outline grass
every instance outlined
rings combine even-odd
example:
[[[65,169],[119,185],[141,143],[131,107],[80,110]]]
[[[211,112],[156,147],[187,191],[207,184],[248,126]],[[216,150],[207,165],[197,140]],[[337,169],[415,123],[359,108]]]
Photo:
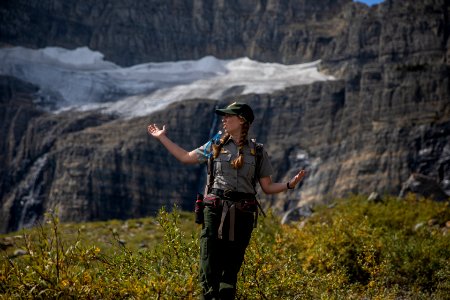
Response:
[[[450,218],[449,205],[411,197],[400,201],[394,198],[385,198],[382,203],[367,202],[364,197],[355,196],[348,199],[337,200],[334,207],[316,207],[314,215],[304,222],[290,225],[281,225],[278,218],[270,214],[265,218],[259,218],[259,224],[255,230],[239,277],[237,299],[450,299],[450,237],[446,223]],[[194,223],[194,214],[176,210],[172,212],[160,211],[157,217],[122,221],[97,222],[78,224],[60,224],[55,215],[50,213],[42,225],[22,232],[4,235],[0,238],[13,244],[0,256],[0,299],[197,299],[200,292],[197,276],[200,227]],[[13,255],[19,249],[23,250],[21,255]]]

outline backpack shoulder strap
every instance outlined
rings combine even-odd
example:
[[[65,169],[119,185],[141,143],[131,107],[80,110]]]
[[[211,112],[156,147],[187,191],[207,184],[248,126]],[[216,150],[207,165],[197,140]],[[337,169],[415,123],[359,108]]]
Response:
[[[207,162],[207,182],[206,184],[204,193],[206,195],[210,193],[212,189],[214,181],[214,161],[215,159],[213,153],[213,145],[219,145],[219,149],[220,151],[222,146],[219,144],[220,140],[219,139],[221,132],[220,130],[211,140],[211,142],[209,145],[209,154]]]
[[[255,154],[255,173],[253,186],[254,185],[255,187],[256,183],[256,179],[260,177],[259,176],[261,168],[261,164],[263,156],[263,144],[259,143],[256,142],[256,139],[252,139],[253,149],[253,150]]]
[[[214,155],[210,155],[208,158],[207,165],[207,182],[205,188],[205,192],[204,190],[205,195],[209,194],[212,188],[214,180]],[[211,146],[210,153],[212,153],[212,143]]]
[[[256,181],[259,176],[261,169],[261,165],[263,157],[263,144],[259,143],[256,142],[256,139],[252,139],[253,146],[253,150],[255,154],[255,173],[252,182],[256,194]],[[266,217],[266,215],[258,199],[256,199],[256,203],[263,216]],[[257,218],[258,214],[256,214],[255,218],[255,222],[254,226],[256,227]]]

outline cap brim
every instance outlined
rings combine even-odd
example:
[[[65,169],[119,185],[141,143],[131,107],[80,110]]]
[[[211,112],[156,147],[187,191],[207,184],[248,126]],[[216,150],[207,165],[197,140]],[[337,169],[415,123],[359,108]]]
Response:
[[[237,113],[229,109],[216,109],[215,113],[222,116],[227,114],[232,115],[237,115]]]

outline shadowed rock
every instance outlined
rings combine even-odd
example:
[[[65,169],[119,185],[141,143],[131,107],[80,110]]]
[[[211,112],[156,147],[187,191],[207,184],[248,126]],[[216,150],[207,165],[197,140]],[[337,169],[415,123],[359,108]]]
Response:
[[[413,193],[420,196],[438,201],[445,201],[450,200],[450,196],[445,193],[435,178],[416,173],[411,175],[408,179],[403,185],[399,195],[400,198],[404,198],[408,193]]]

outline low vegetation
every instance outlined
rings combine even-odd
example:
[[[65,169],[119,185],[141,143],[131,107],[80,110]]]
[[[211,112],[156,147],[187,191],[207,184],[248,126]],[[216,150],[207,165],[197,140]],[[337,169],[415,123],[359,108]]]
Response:
[[[304,221],[283,226],[275,216],[260,218],[247,253],[238,284],[238,299],[450,299],[450,238],[449,229],[450,211],[448,203],[438,203],[411,197],[404,200],[386,198],[380,203],[367,202],[364,197],[337,200],[334,206],[316,207],[313,216]],[[200,229],[193,221],[193,214],[175,210],[169,213],[162,209],[156,218],[76,224],[60,224],[54,213],[49,213],[45,222],[35,228],[1,237],[3,252],[0,258],[0,299],[197,299],[200,291],[197,278],[198,256],[198,236]]]

